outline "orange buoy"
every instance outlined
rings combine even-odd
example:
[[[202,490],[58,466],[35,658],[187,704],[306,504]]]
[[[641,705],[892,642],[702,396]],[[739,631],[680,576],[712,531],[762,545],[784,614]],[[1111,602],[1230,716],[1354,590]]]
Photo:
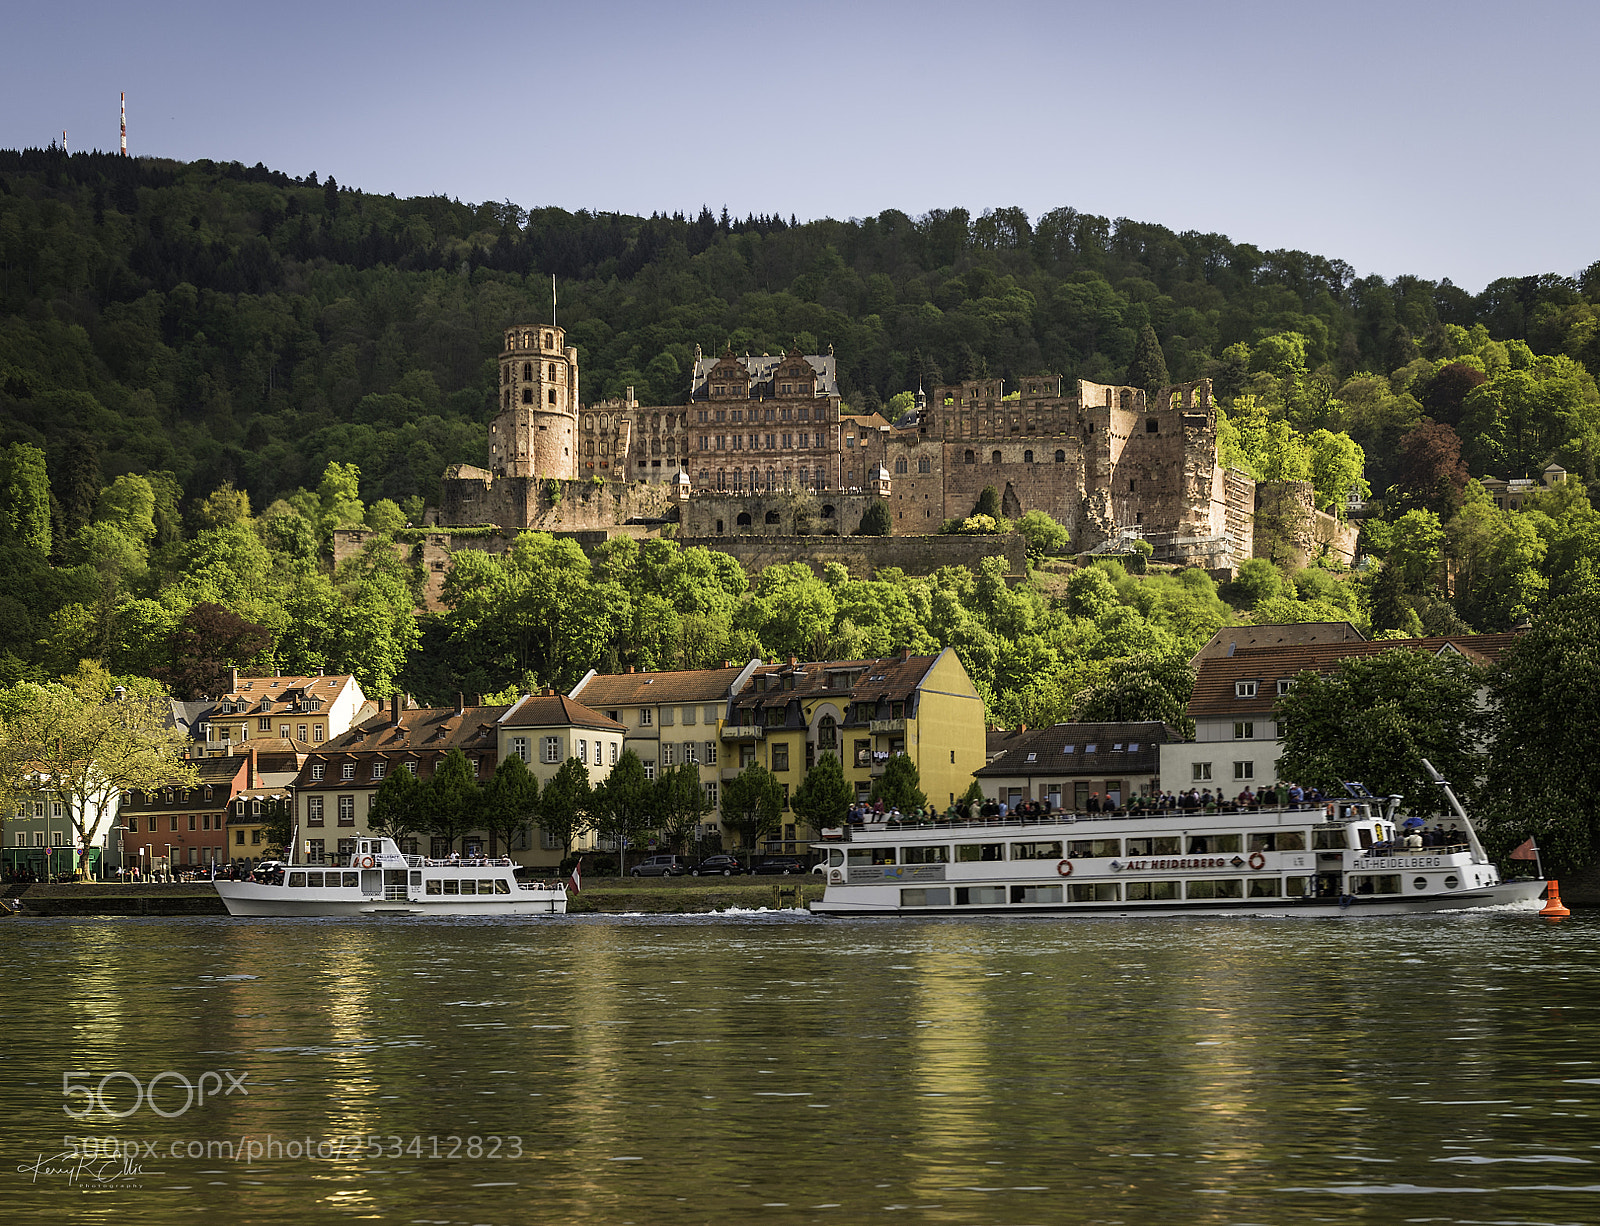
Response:
[[[1559,894],[1558,882],[1553,879],[1548,882],[1546,894],[1547,900],[1546,904],[1540,913],[1543,918],[1556,920],[1570,916],[1570,910],[1562,904]]]

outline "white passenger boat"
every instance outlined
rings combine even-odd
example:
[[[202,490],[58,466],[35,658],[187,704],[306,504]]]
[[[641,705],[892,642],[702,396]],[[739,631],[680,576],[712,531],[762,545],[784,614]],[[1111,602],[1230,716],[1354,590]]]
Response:
[[[826,915],[1027,914],[1116,917],[1227,914],[1265,916],[1391,915],[1511,905],[1535,907],[1548,882],[1541,878],[1502,879],[1448,785],[1435,774],[1464,829],[1453,843],[1409,851],[1395,818],[1400,797],[1375,798],[1358,784],[1346,784],[1349,797],[1313,806],[1149,815],[1053,813],[1031,822],[1015,818],[842,828],[826,845],[824,898],[810,905],[813,912]]]
[[[566,882],[532,883],[516,881],[513,862],[508,859],[435,860],[402,854],[391,838],[359,839],[349,864],[291,864],[269,871],[270,880],[218,881],[214,883],[231,916],[437,915],[464,916],[565,914],[567,906]]]

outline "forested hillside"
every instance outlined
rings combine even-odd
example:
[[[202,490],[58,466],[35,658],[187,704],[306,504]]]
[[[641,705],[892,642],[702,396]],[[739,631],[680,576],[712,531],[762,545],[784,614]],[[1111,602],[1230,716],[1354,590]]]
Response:
[[[1586,497],[1600,443],[1600,263],[1578,277],[1507,277],[1474,296],[1446,282],[1359,276],[1340,260],[1058,209],[1034,220],[1013,209],[799,223],[779,216],[624,217],[427,198],[396,200],[238,164],[180,163],[45,150],[0,154],[0,682],[61,673],[85,655],[194,689],[186,661],[354,670],[376,696],[402,684],[428,696],[575,677],[592,664],[666,667],[742,655],[957,646],[1000,718],[1060,719],[1086,686],[1152,693],[1176,675],[1160,671],[1233,614],[1204,576],[1031,584],[1013,594],[970,572],[860,586],[843,577],[757,576],[753,592],[696,551],[588,561],[547,544],[457,572],[452,613],[415,623],[409,612],[417,575],[380,548],[335,574],[326,549],[332,527],[351,521],[404,537],[452,461],[484,462],[501,327],[549,315],[552,276],[590,401],[632,385],[644,402],[681,402],[694,349],[835,351],[846,403],[865,411],[922,382],[1042,372],[1143,385],[1211,376],[1222,406],[1224,458],[1262,477],[1311,479],[1325,508],[1342,508],[1353,465],[1384,504],[1363,542],[1383,563],[1351,579],[1256,566],[1221,595],[1256,619],[1347,615],[1372,632],[1502,627],[1533,611],[1600,556],[1600,522]],[[1536,475],[1554,459],[1578,479],[1520,512],[1500,511],[1468,477]],[[560,580],[562,608],[540,606],[540,584]]]

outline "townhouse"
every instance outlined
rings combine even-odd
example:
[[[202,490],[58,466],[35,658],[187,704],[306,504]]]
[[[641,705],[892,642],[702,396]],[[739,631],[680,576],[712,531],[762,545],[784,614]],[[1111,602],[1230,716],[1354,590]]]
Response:
[[[353,675],[240,677],[235,669],[228,692],[220,696],[201,725],[204,740],[210,750],[255,739],[274,737],[306,747],[319,745],[343,733],[378,710],[375,704],[366,698]]]
[[[1090,797],[1096,798],[1096,808],[1109,799],[1113,808],[1160,790],[1161,747],[1180,738],[1181,733],[1160,721],[1141,722],[1067,723],[1020,733],[1010,738],[1004,751],[975,774],[985,794],[1014,808],[1026,801],[1036,801],[1055,811],[1088,812]]]

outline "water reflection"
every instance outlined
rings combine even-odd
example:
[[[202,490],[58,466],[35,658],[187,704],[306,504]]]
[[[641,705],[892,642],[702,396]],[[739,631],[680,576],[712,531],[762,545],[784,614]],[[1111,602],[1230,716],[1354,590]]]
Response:
[[[186,1216],[246,1223],[329,1221],[570,1222],[1134,1222],[1174,1216],[1210,1223],[1348,1219],[1578,1222],[1600,1218],[1594,1119],[1600,1084],[1594,1016],[1597,922],[1582,915],[1554,928],[1526,916],[1311,922],[824,921],[777,916],[392,923],[336,921],[24,921],[7,924],[1,952],[9,1024],[0,1102],[12,1220],[159,1223]],[[215,1068],[247,1074],[248,1093],[214,1095],[173,1119],[149,1111],[76,1123],[63,1113],[63,1072],[197,1075]],[[59,1170],[64,1135],[140,1143],[140,1171]],[[272,1140],[279,1153],[244,1161],[242,1145]],[[129,1107],[128,1082],[112,1082],[108,1105]]]

